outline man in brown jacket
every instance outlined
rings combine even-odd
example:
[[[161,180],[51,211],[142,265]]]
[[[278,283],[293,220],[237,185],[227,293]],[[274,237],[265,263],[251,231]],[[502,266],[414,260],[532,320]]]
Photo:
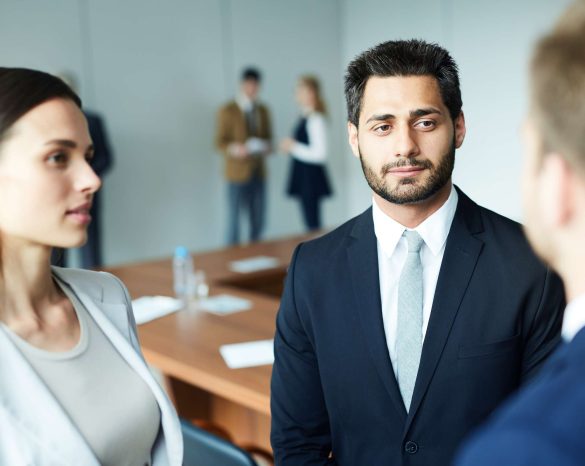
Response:
[[[216,145],[225,158],[225,176],[228,182],[228,244],[236,244],[240,243],[239,224],[240,211],[248,210],[250,229],[250,242],[259,241],[264,224],[265,202],[265,174],[264,157],[271,152],[271,127],[268,109],[257,100],[261,77],[258,70],[249,67],[243,71],[239,96],[222,107],[219,112],[216,136]]]

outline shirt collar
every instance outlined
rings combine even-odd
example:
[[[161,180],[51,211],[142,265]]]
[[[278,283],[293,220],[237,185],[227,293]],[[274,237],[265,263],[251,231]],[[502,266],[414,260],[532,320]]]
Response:
[[[565,341],[570,342],[575,336],[585,325],[585,294],[576,298],[569,303],[565,309],[562,328],[562,336]]]
[[[445,203],[434,213],[414,229],[418,232],[433,255],[438,255],[441,251],[446,242],[455,213],[458,201],[458,195],[453,185],[449,197]],[[372,210],[373,214],[374,228],[377,239],[383,251],[387,257],[391,257],[403,233],[407,228],[384,213],[374,199]]]
[[[236,99],[237,104],[244,113],[250,111],[255,103],[245,95],[246,94],[240,93]]]

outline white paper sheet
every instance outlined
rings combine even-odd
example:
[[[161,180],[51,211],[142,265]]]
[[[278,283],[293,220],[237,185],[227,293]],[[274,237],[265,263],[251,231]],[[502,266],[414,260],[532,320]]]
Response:
[[[198,302],[197,309],[209,312],[218,315],[228,315],[234,313],[248,310],[252,308],[252,304],[249,300],[226,294],[222,294],[203,299]]]
[[[182,302],[177,299],[165,296],[145,296],[132,301],[132,305],[135,318],[137,325],[145,323],[177,311],[182,308]]]
[[[242,343],[225,345],[221,346],[219,350],[224,360],[229,368],[234,369],[273,364],[274,360],[273,347],[273,339],[269,340],[264,340]]]
[[[268,150],[269,146],[267,141],[256,137],[251,137],[253,138],[248,138],[245,144],[247,151],[251,154],[260,154],[265,152]]]
[[[262,270],[273,268],[279,266],[279,261],[277,258],[265,256],[254,256],[249,258],[230,262],[230,270],[240,273],[249,273],[257,271]]]

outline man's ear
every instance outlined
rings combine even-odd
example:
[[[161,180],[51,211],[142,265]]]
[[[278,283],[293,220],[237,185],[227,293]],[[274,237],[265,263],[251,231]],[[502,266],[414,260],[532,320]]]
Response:
[[[358,129],[352,122],[348,122],[347,126],[348,132],[348,141],[351,148],[354,156],[358,158],[360,157],[359,148],[358,133]]]
[[[569,164],[564,157],[557,153],[547,153],[543,158],[539,176],[541,181],[540,184],[539,199],[542,206],[542,214],[546,223],[550,226],[557,227],[565,225],[572,220],[575,209],[574,197],[576,177]]]
[[[455,138],[454,142],[455,144],[455,148],[460,148],[463,143],[466,134],[466,130],[465,119],[463,111],[461,111],[459,115],[455,118],[454,123],[454,128]]]

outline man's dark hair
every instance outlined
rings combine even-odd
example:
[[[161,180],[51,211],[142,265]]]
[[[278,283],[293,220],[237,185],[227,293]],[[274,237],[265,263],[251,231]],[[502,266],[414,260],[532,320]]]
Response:
[[[245,81],[252,80],[258,82],[262,81],[261,80],[261,74],[259,70],[255,68],[251,67],[247,67],[242,71],[241,80],[241,81]]]
[[[431,76],[437,79],[438,84],[443,101],[447,107],[453,120],[461,113],[462,103],[457,65],[448,52],[437,44],[418,40],[399,40],[384,42],[358,55],[348,66],[345,78],[345,92],[348,115],[348,120],[357,127],[358,125],[364,91],[369,78],[373,76],[383,77],[402,76]]]

